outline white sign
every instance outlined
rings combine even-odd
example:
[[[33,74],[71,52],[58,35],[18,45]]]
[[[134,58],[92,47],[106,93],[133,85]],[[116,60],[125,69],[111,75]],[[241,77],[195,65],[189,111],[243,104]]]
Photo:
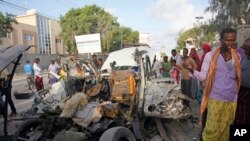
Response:
[[[76,36],[75,37],[78,53],[90,53],[101,52],[101,46],[100,33],[96,33],[98,34],[91,34]]]

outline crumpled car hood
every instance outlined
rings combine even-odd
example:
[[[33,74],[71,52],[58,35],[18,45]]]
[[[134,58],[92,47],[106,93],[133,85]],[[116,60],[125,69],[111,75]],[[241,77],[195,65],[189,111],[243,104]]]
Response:
[[[145,91],[144,110],[144,115],[148,117],[171,118],[169,119],[182,119],[189,118],[191,115],[191,110],[189,109],[185,103],[191,100],[190,98],[180,93],[180,86],[173,84],[166,83],[162,82],[158,82],[156,81],[154,82],[148,82],[147,87]]]

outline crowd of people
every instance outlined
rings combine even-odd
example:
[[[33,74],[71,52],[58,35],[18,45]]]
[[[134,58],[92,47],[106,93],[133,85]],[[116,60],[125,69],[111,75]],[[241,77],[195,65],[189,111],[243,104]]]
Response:
[[[200,111],[201,115],[200,122],[202,126],[202,131],[201,138],[205,141],[225,141],[229,140],[229,135],[230,125],[235,124],[246,125],[250,125],[250,54],[250,38],[246,39],[242,47],[236,47],[236,30],[229,28],[225,28],[220,34],[220,44],[216,49],[212,50],[209,44],[202,44],[203,54],[199,56],[194,47],[190,51],[186,48],[183,49],[183,55],[178,54],[174,48],[171,52],[172,57],[164,56],[162,62],[156,59],[154,60],[153,69],[157,77],[170,77],[174,79],[176,84],[180,84],[182,93],[194,99],[198,97],[199,91],[202,91],[201,109]],[[38,91],[44,88],[43,82],[42,69],[39,64],[41,59],[36,58],[32,64],[28,60],[24,66],[24,71],[27,75],[27,79],[34,78],[36,87]],[[51,60],[48,71],[59,75],[62,67],[59,60]],[[100,57],[98,60],[96,55],[92,55],[92,59],[98,70],[100,70],[103,64],[103,60]],[[77,75],[83,76],[83,67],[78,64],[76,66]],[[49,75],[49,84],[53,84],[57,82],[57,78],[52,75]],[[12,113],[13,115],[17,113],[12,100],[10,102]],[[0,91],[1,96],[0,99],[2,102],[2,91]]]
[[[229,140],[230,125],[234,124],[249,125],[250,123],[250,56],[250,38],[246,39],[244,43],[241,47],[236,47],[236,30],[229,28],[225,28],[220,34],[220,45],[213,50],[208,43],[202,44],[203,54],[198,55],[194,47],[190,51],[186,48],[183,49],[183,55],[178,54],[174,48],[171,52],[172,55],[169,60],[168,57],[164,55],[162,64],[159,60],[154,60],[153,71],[154,69],[158,77],[171,77],[175,79],[175,83],[178,84],[180,79],[181,91],[182,93],[194,99],[198,97],[200,91],[202,96],[201,103],[201,114],[200,123],[202,126],[202,133],[201,139],[205,141],[225,141]]]
[[[235,46],[236,36],[236,30],[229,28],[222,30],[220,35],[220,39],[221,45],[214,50],[209,49],[206,44],[204,54],[201,61],[201,70],[185,66],[184,68],[188,69],[190,76],[194,79],[201,81],[203,84],[203,90],[201,106],[201,115],[202,135],[202,140],[207,141],[225,141],[229,140],[230,134],[230,125],[237,124],[250,125],[250,113],[249,109],[250,91],[249,92],[250,84],[250,76],[249,72],[250,68],[249,61],[250,39],[246,39],[242,47],[238,48]]]

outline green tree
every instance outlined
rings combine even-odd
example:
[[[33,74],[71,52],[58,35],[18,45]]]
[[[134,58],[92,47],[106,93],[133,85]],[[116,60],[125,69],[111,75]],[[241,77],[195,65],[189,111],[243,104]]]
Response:
[[[185,31],[181,31],[177,39],[177,46],[176,48],[178,51],[186,47],[185,41],[189,38],[193,38],[198,40],[196,42],[197,44],[195,45],[198,45],[202,43],[209,42],[213,42],[216,34],[215,25],[210,25],[204,24],[197,27],[194,27]]]
[[[137,31],[133,31],[131,28],[127,27],[118,27],[120,28],[116,28],[112,34],[111,40],[112,40],[110,44],[109,43],[110,48],[109,46],[109,51],[113,51],[118,50],[121,48],[121,41],[122,43],[122,47],[124,48],[128,46],[128,44],[133,43],[138,43],[139,39],[139,32]]]
[[[114,47],[114,43],[118,43],[120,35],[120,25],[117,21],[117,18],[113,16],[102,8],[97,6],[98,5],[90,5],[82,8],[72,9],[68,12],[64,16],[60,17],[60,24],[62,29],[61,36],[65,45],[67,46],[69,54],[70,53],[75,53],[77,52],[76,48],[75,39],[74,37],[77,35],[100,33],[101,36],[102,50],[106,52],[117,49],[119,49]],[[131,36],[133,35],[135,34],[131,34]]]
[[[0,38],[6,36],[6,33],[11,33],[13,30],[13,28],[11,24],[13,23],[17,24],[17,21],[15,20],[15,16],[11,14],[7,13],[6,14],[5,16],[1,11],[0,13]]]
[[[211,12],[216,15],[215,18],[210,22],[216,24],[218,29],[221,29],[227,27],[231,27],[235,28],[239,25],[246,24],[250,24],[250,13],[249,15],[250,9],[249,0],[209,0],[210,5],[207,7],[205,11],[207,12]]]

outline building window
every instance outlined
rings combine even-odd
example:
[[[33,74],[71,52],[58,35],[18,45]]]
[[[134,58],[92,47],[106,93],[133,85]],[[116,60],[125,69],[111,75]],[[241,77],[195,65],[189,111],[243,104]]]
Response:
[[[24,38],[26,41],[31,41],[32,39],[32,35],[28,34],[26,34],[25,33]]]
[[[7,33],[5,32],[0,32],[0,38],[4,38],[5,37],[6,38],[7,37]]]
[[[62,40],[60,39],[56,39],[56,43],[61,44]]]

